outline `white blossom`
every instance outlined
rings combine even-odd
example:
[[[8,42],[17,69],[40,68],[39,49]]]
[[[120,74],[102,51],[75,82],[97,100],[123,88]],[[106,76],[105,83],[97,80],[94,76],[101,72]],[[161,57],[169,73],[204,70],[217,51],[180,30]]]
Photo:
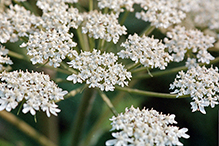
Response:
[[[188,130],[189,129],[185,128],[180,129],[177,127],[170,124],[175,124],[177,123],[174,118],[175,118],[175,114],[168,115],[170,114],[166,115],[165,114],[159,113],[155,110],[151,109],[152,110],[145,109],[141,110],[138,108],[135,109],[132,105],[130,109],[126,108],[125,113],[121,113],[117,115],[119,116],[114,116],[110,119],[112,127],[111,131],[116,131],[112,133],[113,138],[115,139],[107,140],[105,145],[109,146],[113,145],[118,146],[139,146],[162,145],[160,146],[167,145],[183,145],[179,140],[179,138],[183,137],[184,138],[189,138],[189,135],[185,134]]]
[[[204,28],[207,27],[211,29],[219,29],[219,5],[218,0],[200,0],[202,1],[196,0],[194,4],[193,5],[193,10],[192,8],[190,13],[189,13],[192,17],[196,26]]]
[[[157,39],[152,38],[145,36],[140,37],[136,34],[132,35],[134,36],[130,35],[129,36],[125,43],[122,43],[121,46],[126,48],[126,50],[121,50],[121,51],[116,54],[118,54],[120,58],[124,59],[125,58],[129,58],[136,63],[139,62],[146,67],[155,68],[165,69],[165,68],[170,61],[172,61],[172,57],[166,52],[164,50],[166,46],[161,42]]]
[[[185,56],[185,55],[191,57],[189,58],[193,58],[193,56],[196,56],[197,60],[197,62],[205,63],[209,64],[212,59],[213,61],[214,57],[209,53],[208,53],[207,49],[214,46],[213,44],[215,41],[214,37],[211,37],[207,35],[204,35],[201,31],[197,30],[186,30],[185,27],[177,26],[174,28],[169,32],[167,32],[167,37],[169,38],[164,38],[165,45],[168,47],[168,51],[172,54],[174,61],[179,62],[183,60]]]
[[[219,77],[218,68],[213,69],[213,67],[207,69],[205,66],[201,67],[197,65],[198,66],[192,67],[185,73],[182,71],[179,72],[174,81],[171,85],[170,83],[170,89],[175,91],[171,92],[174,94],[177,94],[177,97],[185,95],[190,95],[193,101],[192,103],[191,101],[191,107],[193,112],[198,110],[202,113],[204,114],[206,113],[204,107],[206,107],[210,105],[213,109],[215,107],[214,106],[218,104],[219,95],[218,97],[219,89]]]
[[[126,34],[126,28],[125,26],[121,26],[118,22],[118,15],[112,14],[114,13],[108,14],[103,14],[101,13],[96,10],[83,14],[83,18],[84,20],[82,24],[82,33],[87,34],[88,34],[89,37],[93,37],[95,39],[103,39],[107,41],[108,42],[113,41],[113,42],[115,45],[118,41],[120,36],[124,34]]]
[[[46,63],[44,62],[48,60],[50,66],[54,66],[55,68],[59,66],[60,66],[60,62],[65,59],[67,55],[70,56],[76,51],[72,50],[72,47],[74,47],[77,45],[76,43],[72,41],[73,34],[66,33],[62,32],[60,33],[54,29],[50,29],[52,30],[42,31],[37,31],[30,35],[29,38],[28,42],[26,43],[21,44],[21,47],[26,47],[28,52],[26,53],[32,57],[31,60],[32,64],[41,63]]]
[[[7,55],[9,50],[7,49],[5,49],[5,47],[1,45],[0,46],[0,72],[1,72],[6,69],[8,69],[2,65],[4,65],[4,64],[8,65],[12,65],[13,63],[9,57]]]
[[[62,91],[62,89],[58,88],[56,84],[52,81],[50,81],[50,77],[49,76],[44,74],[45,73],[32,72],[15,71],[11,72],[2,72],[0,75],[1,82],[0,87],[0,110],[2,110],[7,109],[5,110],[10,111],[13,109],[17,107],[19,102],[23,101],[23,107],[22,112],[25,113],[29,112],[33,115],[35,115],[36,111],[43,110],[41,111],[46,111],[47,116],[50,117],[50,113],[54,114],[52,115],[57,115],[57,113],[61,111],[56,107],[58,107],[55,103],[55,101],[64,99],[63,96],[68,93],[66,92],[68,91]]]
[[[128,83],[127,79],[131,81],[131,73],[126,70],[123,65],[116,62],[118,58],[117,56],[116,56],[112,53],[106,53],[100,54],[101,52],[95,49],[91,52],[89,52],[85,51],[80,53],[80,55],[79,55],[75,53],[74,55],[75,59],[68,63],[71,67],[79,71],[79,73],[77,74],[73,74],[67,77],[67,80],[71,81],[75,84],[76,83],[81,83],[85,81],[89,86],[89,88],[93,88],[97,87],[101,89],[103,92],[103,90],[108,91],[113,91],[115,87],[113,86],[117,84],[123,87],[128,85]]]
[[[101,9],[107,8],[111,9],[115,12],[119,13],[124,11],[124,8],[129,11],[133,12],[134,10],[133,6],[135,3],[135,1],[133,0],[98,0],[98,7]]]
[[[179,23],[186,17],[186,13],[182,10],[188,9],[185,6],[185,4],[180,2],[179,0],[140,0],[138,1],[137,1],[144,10],[145,11],[138,12],[137,11],[136,16],[138,19],[142,19],[142,20],[151,22],[151,26],[152,25],[158,28],[160,27],[165,28],[169,27],[170,25]],[[182,9],[181,8],[180,10],[181,6],[183,6]]]

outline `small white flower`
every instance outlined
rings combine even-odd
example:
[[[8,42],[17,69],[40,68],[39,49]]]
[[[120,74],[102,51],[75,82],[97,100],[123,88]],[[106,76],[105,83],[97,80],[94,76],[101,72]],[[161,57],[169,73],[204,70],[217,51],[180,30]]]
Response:
[[[126,28],[125,26],[121,26],[118,22],[118,15],[112,14],[114,13],[108,14],[103,14],[101,13],[96,10],[86,13],[84,13],[83,16],[84,21],[82,23],[82,33],[87,34],[88,34],[89,37],[93,37],[95,39],[103,39],[107,41],[108,42],[113,41],[113,42],[115,45],[118,41],[120,36],[124,34],[126,34]]]
[[[157,39],[152,38],[145,36],[143,36],[141,37],[136,34],[132,35],[134,36],[130,35],[129,36],[125,43],[122,43],[121,46],[126,48],[126,50],[121,50],[121,51],[116,54],[118,54],[120,58],[124,59],[125,58],[129,58],[136,63],[139,62],[146,67],[155,68],[160,68],[162,71],[172,59],[172,57],[168,54],[169,53],[164,51],[165,47],[165,45]]]
[[[117,84],[123,87],[124,85],[128,86],[128,82],[127,79],[131,81],[131,73],[126,70],[122,64],[119,64],[115,61],[117,61],[118,57],[112,53],[106,53],[100,54],[101,52],[95,49],[91,52],[85,51],[80,54],[81,55],[74,54],[75,59],[74,59],[70,62],[68,62],[69,66],[75,68],[73,69],[79,70],[79,74],[73,74],[67,77],[67,80],[72,81],[73,81],[74,84],[78,82],[81,83],[86,80],[86,84],[89,84],[89,88],[99,87],[102,90],[109,91],[113,91],[115,87],[113,86]]]
[[[204,114],[206,113],[204,108],[210,105],[211,105],[212,108],[216,105],[218,104],[219,95],[218,97],[219,89],[219,77],[218,68],[213,69],[212,67],[208,69],[205,66],[201,67],[197,65],[192,67],[185,73],[182,71],[178,73],[180,74],[176,76],[175,80],[171,85],[170,83],[170,88],[171,90],[176,89],[171,93],[178,94],[177,97],[184,95],[190,95],[192,99],[195,102],[191,102],[192,113],[193,112],[199,110],[200,112]]]
[[[62,91],[62,89],[58,88],[56,84],[50,80],[49,76],[42,73],[34,72],[31,73],[27,72],[19,71],[15,71],[13,72],[3,72],[0,74],[0,78],[2,82],[0,85],[0,110],[2,110],[7,109],[5,110],[10,111],[15,108],[16,108],[19,102],[24,101],[22,112],[25,113],[29,112],[33,115],[35,115],[38,110],[46,111],[47,116],[50,117],[50,112],[54,115],[58,115],[56,114],[61,110],[57,108],[58,106],[53,102],[57,100],[62,100],[64,95],[67,94],[67,91]]]
[[[167,115],[159,113],[155,110],[152,109],[150,110],[144,108],[143,110],[139,110],[139,108],[135,109],[132,105],[130,109],[126,108],[124,114],[122,113],[118,114],[118,116],[114,116],[110,119],[113,131],[115,130],[119,132],[113,132],[112,135],[115,139],[107,140],[105,144],[108,146],[114,145],[115,146],[135,146],[158,145],[182,145],[182,144],[179,140],[179,138],[183,137],[184,138],[189,138],[189,135],[185,133],[189,130],[186,128],[179,129],[178,127],[169,124],[178,123],[174,120],[175,116],[176,115],[170,114],[172,115]]]
[[[192,56],[196,56],[197,62],[205,63],[209,64],[211,60],[215,59],[214,58],[211,54],[207,52],[207,49],[214,46],[213,44],[215,41],[215,39],[214,38],[207,35],[204,35],[201,31],[197,30],[186,30],[185,27],[177,26],[170,31],[172,32],[167,32],[167,37],[169,38],[164,38],[165,45],[167,46],[169,53],[172,53],[172,58],[173,56],[174,61],[179,62],[183,60],[186,55],[190,57],[188,58],[192,58]]]

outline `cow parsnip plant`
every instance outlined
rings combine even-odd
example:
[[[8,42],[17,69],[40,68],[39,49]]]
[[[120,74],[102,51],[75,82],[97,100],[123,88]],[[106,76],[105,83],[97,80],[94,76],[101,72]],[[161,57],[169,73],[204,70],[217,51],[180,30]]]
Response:
[[[219,76],[218,69],[214,64],[219,63],[219,58],[208,50],[217,50],[217,45],[219,25],[219,3],[215,0],[127,0],[89,0],[84,2],[76,0],[37,0],[33,1],[19,0],[0,0],[0,55],[1,59],[0,70],[0,116],[16,126],[21,130],[26,133],[42,145],[57,145],[34,130],[16,116],[10,113],[13,109],[18,108],[18,112],[29,113],[37,120],[37,112],[45,112],[48,118],[52,115],[57,116],[61,111],[57,103],[68,98],[74,98],[75,95],[83,93],[79,108],[74,120],[71,146],[84,145],[93,145],[81,131],[86,125],[87,110],[93,105],[85,105],[93,100],[94,96],[101,97],[114,115],[110,120],[112,127],[112,138],[106,141],[104,145],[127,146],[146,146],[183,145],[179,138],[187,139],[191,136],[186,133],[189,129],[176,127],[175,114],[167,114],[159,113],[156,109],[136,108],[132,105],[124,109],[124,113],[118,113],[112,101],[117,99],[112,97],[112,92],[126,92],[137,96],[140,95],[164,98],[191,98],[191,106],[192,112],[199,111],[206,115],[205,106],[213,108],[218,104],[219,96]],[[132,87],[142,79],[164,75],[175,72],[176,76],[170,85],[170,94],[142,90]],[[129,13],[134,14],[136,18],[149,23],[140,33],[130,34],[125,24]],[[16,64],[11,58],[16,58],[23,61],[23,63],[30,62],[34,67],[43,69],[44,71],[14,69]],[[72,86],[78,83],[78,88],[70,90],[58,87],[59,82],[69,82]],[[48,69],[56,73],[63,73],[67,78],[59,78],[49,77]],[[153,36],[153,30],[160,30],[165,37],[161,39]],[[167,69],[169,64],[182,62],[184,66]],[[5,47],[12,43],[15,48]]]

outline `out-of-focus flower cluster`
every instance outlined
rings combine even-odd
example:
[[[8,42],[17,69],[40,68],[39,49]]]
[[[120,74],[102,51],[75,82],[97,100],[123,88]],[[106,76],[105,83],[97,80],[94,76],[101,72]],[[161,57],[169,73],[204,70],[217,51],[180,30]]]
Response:
[[[184,2],[179,0],[142,0],[138,1],[138,3],[144,10],[145,11],[138,12],[137,11],[136,16],[138,19],[142,19],[142,20],[151,22],[151,26],[152,25],[158,28],[166,28],[173,24],[175,24],[179,23],[186,17],[186,13],[185,12],[189,11],[191,9],[190,4],[187,0],[184,4]]]
[[[33,115],[35,115],[37,110],[38,112],[40,109],[45,112],[49,118],[51,114],[56,115],[57,115],[57,113],[61,111],[55,103],[54,101],[61,100],[65,99],[62,97],[68,92],[66,91],[62,91],[62,89],[57,87],[57,85],[52,81],[50,81],[50,77],[49,76],[42,73],[35,72],[29,73],[31,72],[15,71],[13,72],[2,72],[0,75],[1,80],[0,87],[0,111],[4,110],[10,111],[18,106],[18,103],[22,101],[23,107],[22,112],[25,113],[29,112]]]
[[[82,33],[87,34],[88,34],[89,37],[93,37],[95,39],[103,39],[110,43],[111,39],[115,45],[118,41],[120,36],[124,34],[126,34],[126,28],[125,26],[121,26],[118,22],[118,15],[112,14],[114,13],[108,14],[103,14],[101,13],[96,10],[85,13],[83,15],[84,20],[82,24]]]
[[[167,38],[164,39],[165,44],[168,48],[169,53],[173,53],[172,54],[174,61],[179,62],[183,60],[185,56],[189,58],[195,58],[193,57],[194,55],[196,59],[197,57],[197,62],[205,63],[209,64],[212,59],[213,61],[214,57],[209,53],[208,53],[207,49],[214,46],[213,44],[215,41],[214,37],[211,37],[207,35],[204,35],[201,31],[197,30],[186,30],[185,27],[177,26],[174,28],[169,32],[167,32]]]
[[[124,11],[124,7],[127,11],[129,11],[133,12],[134,10],[133,5],[134,5],[136,0],[98,0],[98,7],[101,9],[108,8],[113,10],[114,12],[119,13]]]
[[[213,109],[215,107],[214,106],[218,104],[219,95],[218,97],[219,89],[219,77],[218,68],[216,67],[215,69],[212,67],[208,69],[204,66],[203,67],[197,66],[190,69],[185,73],[181,70],[176,77],[174,82],[170,85],[170,90],[174,90],[173,94],[178,94],[177,97],[185,95],[190,95],[193,101],[191,103],[192,108],[191,106],[193,112],[198,110],[202,113],[205,114],[206,112],[204,108],[210,105]]]
[[[152,109],[150,110],[144,108],[141,112],[138,107],[136,110],[132,105],[132,107],[128,109],[128,108],[125,109],[125,113],[120,113],[117,117],[113,116],[110,120],[112,121],[111,126],[112,124],[112,129],[110,130],[115,130],[119,132],[113,132],[112,135],[115,139],[113,139],[106,141],[106,145],[111,146],[109,145],[122,146],[138,146],[167,145],[182,145],[182,144],[179,140],[179,138],[183,137],[184,138],[190,138],[188,137],[190,136],[185,133],[189,130],[186,128],[179,129],[177,126],[173,126],[170,124],[175,124],[177,123],[174,118],[175,118],[175,114],[167,115],[157,112],[158,111]]]
[[[0,46],[0,72],[5,71],[3,70],[7,70],[7,67],[2,66],[5,64],[8,65],[12,65],[13,63],[9,57],[7,55],[9,50],[7,49],[5,49],[5,47],[1,45]]]
[[[131,73],[126,70],[123,65],[116,62],[118,58],[117,56],[116,56],[112,53],[105,53],[101,54],[100,50],[95,50],[95,49],[91,52],[85,51],[80,53],[80,55],[76,54],[77,53],[73,54],[75,58],[70,62],[68,64],[75,69],[76,69],[80,72],[77,74],[73,74],[69,76],[68,76],[67,80],[72,81],[74,82],[72,83],[81,83],[86,80],[86,84],[89,84],[89,88],[99,87],[102,90],[109,91],[113,91],[115,87],[113,86],[117,84],[123,87],[128,85],[128,83],[127,79],[130,80],[132,76],[131,77]]]
[[[152,38],[145,36],[140,37],[136,34],[132,35],[134,36],[130,35],[129,36],[125,43],[122,43],[121,46],[126,48],[126,50],[122,50],[118,53],[119,57],[123,59],[125,58],[129,58],[136,63],[139,62],[146,67],[152,68],[156,68],[165,69],[165,68],[170,61],[172,61],[172,57],[166,52],[164,50],[166,46],[161,42],[157,39]]]
[[[211,29],[215,29],[218,30],[219,28],[219,4],[217,0],[206,0],[198,1],[200,0],[195,0],[195,2],[193,6],[193,8],[190,13],[191,14],[196,26],[204,28],[207,27]]]

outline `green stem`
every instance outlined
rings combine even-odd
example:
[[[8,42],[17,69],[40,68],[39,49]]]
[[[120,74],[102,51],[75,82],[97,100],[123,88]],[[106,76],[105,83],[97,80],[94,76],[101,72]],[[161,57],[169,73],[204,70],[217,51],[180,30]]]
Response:
[[[15,58],[27,61],[29,62],[29,61],[28,57],[25,56],[17,53],[10,50],[9,49],[8,55]]]
[[[74,74],[77,74],[77,71],[76,71],[71,68],[66,64],[62,62],[59,64],[65,69],[70,72]]]
[[[93,9],[93,0],[89,0],[89,11],[92,11]]]
[[[106,95],[105,93],[99,90],[99,93],[103,100],[107,105],[114,115],[117,116],[118,114],[118,113],[114,107],[110,100]]]
[[[79,107],[75,120],[75,122],[72,128],[73,128],[73,133],[72,131],[73,136],[71,141],[71,145],[74,146],[78,146],[81,139],[82,134],[85,124],[85,122],[87,118],[87,113],[90,108],[89,106],[88,106],[91,100],[93,100],[94,96],[93,97],[94,93],[93,95],[94,91],[94,89],[89,89],[85,90],[85,91],[80,104]]]
[[[140,35],[140,36],[144,36],[142,35],[148,36],[155,28],[155,26],[150,26],[146,28]]]
[[[80,43],[80,45],[83,51],[89,51],[90,49],[89,48],[89,44],[87,35],[82,33],[82,32],[81,28],[79,28],[75,31],[77,31],[78,38]]]
[[[162,71],[157,71],[152,73],[154,78],[155,77],[156,77],[170,74],[180,72],[178,71],[182,70],[184,71],[188,69],[187,67],[183,66],[179,67],[177,67],[175,68]],[[144,79],[151,78],[151,75],[147,74],[145,75],[137,76],[133,76],[132,79]],[[215,64],[219,62],[219,57],[216,58],[209,63],[211,64],[201,63],[199,64],[200,66],[204,65],[208,66],[212,64]],[[134,73],[135,73],[146,70],[146,68],[141,68],[137,69],[131,72]]]
[[[127,71],[129,71],[139,66],[140,64],[140,62],[138,62],[136,63],[131,65],[127,67]]]
[[[11,113],[5,111],[1,111],[0,113],[0,117],[7,121],[23,132],[27,135],[34,139],[35,140],[41,145],[46,146],[56,146],[56,144],[51,141],[46,137],[38,132],[33,128],[22,120],[18,118],[14,115]]]
[[[134,94],[141,95],[149,96],[153,97],[168,98],[176,98],[177,95],[176,94],[172,94],[160,93],[150,91],[146,91],[135,89],[128,88],[126,87],[122,87],[116,86],[116,89],[122,91],[123,91]],[[177,98],[185,98],[190,96],[191,95],[187,95],[185,96],[181,96]]]
[[[126,10],[124,13],[120,22],[120,25],[123,25],[124,24],[126,19],[127,19],[129,13],[130,12]]]

